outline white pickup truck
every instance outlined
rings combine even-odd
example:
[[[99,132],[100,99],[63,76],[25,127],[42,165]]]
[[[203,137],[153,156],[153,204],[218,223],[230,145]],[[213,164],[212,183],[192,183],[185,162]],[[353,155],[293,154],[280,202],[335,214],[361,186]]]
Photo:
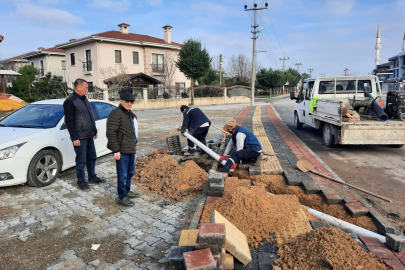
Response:
[[[405,143],[405,122],[397,118],[390,118],[386,121],[381,121],[380,119],[362,115],[367,108],[359,110],[357,104],[371,100],[363,95],[366,90],[369,93],[375,98],[377,102],[381,100],[382,95],[379,82],[377,77],[372,75],[366,75],[362,76],[349,76],[321,77],[314,79],[309,79],[305,80],[300,90],[298,97],[291,93],[291,99],[295,99],[297,103],[294,112],[294,124],[296,129],[301,129],[303,124],[305,124],[317,129],[323,129],[323,143],[328,147],[333,147],[338,144],[351,145],[389,145],[395,147],[402,147]],[[344,109],[349,109],[355,111],[361,115],[359,121],[344,121],[343,113]],[[312,113],[309,107],[312,97],[319,97],[316,104],[316,107]],[[357,105],[354,109],[352,105]]]

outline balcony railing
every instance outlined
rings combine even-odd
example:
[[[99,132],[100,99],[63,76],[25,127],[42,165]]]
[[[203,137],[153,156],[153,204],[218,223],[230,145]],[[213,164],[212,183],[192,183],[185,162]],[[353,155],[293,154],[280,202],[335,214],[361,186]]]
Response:
[[[162,64],[151,64],[152,72],[157,73],[164,73],[164,65]]]
[[[86,72],[91,72],[92,70],[92,61],[86,61],[88,62],[83,62],[83,71]]]
[[[38,75],[42,77],[43,75],[44,77],[44,69],[42,69],[38,68]]]

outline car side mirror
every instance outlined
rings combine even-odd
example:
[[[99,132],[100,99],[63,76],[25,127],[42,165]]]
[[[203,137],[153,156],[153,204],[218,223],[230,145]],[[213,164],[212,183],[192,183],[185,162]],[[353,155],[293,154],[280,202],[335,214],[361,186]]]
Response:
[[[299,99],[295,97],[295,93],[294,92],[290,92],[290,99],[292,100],[297,99]]]

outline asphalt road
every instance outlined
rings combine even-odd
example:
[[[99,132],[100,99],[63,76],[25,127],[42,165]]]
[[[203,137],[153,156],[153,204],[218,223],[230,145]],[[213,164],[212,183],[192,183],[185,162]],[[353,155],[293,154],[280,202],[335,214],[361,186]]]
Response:
[[[284,123],[314,152],[336,173],[345,181],[352,184],[391,199],[393,203],[388,203],[368,195],[359,193],[365,198],[398,229],[405,230],[405,147],[398,149],[385,146],[363,146],[341,145],[335,148],[328,148],[322,144],[322,131],[305,125],[303,126],[302,130],[295,130],[293,122],[293,114],[296,103],[287,97],[282,98],[262,99],[257,99],[256,102],[267,103],[271,103],[280,115]]]

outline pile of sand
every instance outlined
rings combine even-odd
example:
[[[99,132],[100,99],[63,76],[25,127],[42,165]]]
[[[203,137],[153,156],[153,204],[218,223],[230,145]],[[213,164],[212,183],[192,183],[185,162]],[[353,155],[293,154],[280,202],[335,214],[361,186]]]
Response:
[[[0,111],[9,111],[16,110],[26,105],[25,104],[25,103],[14,101],[16,100],[7,99],[3,99],[1,100],[0,101]]]
[[[133,180],[134,182],[142,184],[144,188],[162,196],[168,199],[176,200],[180,200],[188,196],[194,195],[201,192],[209,175],[195,163],[192,161],[187,161],[179,165],[177,161],[163,150],[156,151],[158,152],[153,152],[151,156],[136,164],[136,171]]]
[[[285,182],[284,177],[280,175],[258,175],[256,176],[250,176],[250,179],[255,183],[264,183],[268,192],[275,194],[293,194],[297,196],[299,201],[301,204],[319,211],[343,220],[356,225],[374,232],[377,232],[377,228],[369,216],[365,216],[355,218],[349,215],[345,209],[343,205],[337,204],[327,204],[322,198],[322,197],[316,194],[306,194],[300,187],[296,186],[287,186]]]
[[[200,223],[210,223],[210,213],[216,210],[233,224],[246,235],[248,243],[252,246],[257,246],[264,238],[271,242],[273,238],[269,233],[282,234],[288,225],[293,222],[297,214],[300,210],[300,205],[296,196],[292,195],[280,195],[274,196],[267,194],[263,187],[257,186],[248,187],[235,185],[230,189],[231,184],[225,187],[225,193],[223,197],[210,204],[206,205]]]
[[[295,239],[279,246],[278,255],[281,257],[276,262],[282,265],[283,269],[349,269],[361,270],[374,269],[384,270],[387,269],[394,269],[376,256],[367,252],[359,246],[357,242],[351,238],[350,234],[345,233],[339,229],[333,228],[321,228],[299,236]]]

